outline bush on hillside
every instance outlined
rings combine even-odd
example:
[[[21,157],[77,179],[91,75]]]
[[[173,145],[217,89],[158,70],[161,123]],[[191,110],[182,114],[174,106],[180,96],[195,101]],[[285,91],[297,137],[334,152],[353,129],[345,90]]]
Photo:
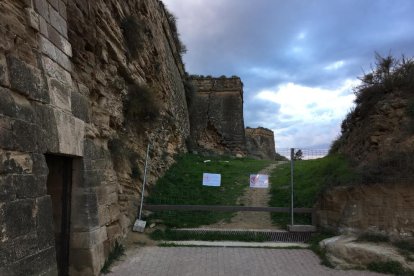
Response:
[[[143,39],[145,31],[144,22],[140,20],[134,16],[129,16],[122,20],[121,25],[121,29],[122,29],[125,41],[128,51],[129,55],[133,58],[137,58],[139,53],[143,49],[144,45]]]

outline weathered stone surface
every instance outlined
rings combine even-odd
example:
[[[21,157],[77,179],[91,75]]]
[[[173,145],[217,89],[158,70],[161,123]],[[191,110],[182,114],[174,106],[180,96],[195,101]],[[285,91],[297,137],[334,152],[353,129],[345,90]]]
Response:
[[[195,147],[194,150],[212,152],[218,154],[230,153],[234,155],[239,154],[246,155],[246,148],[244,124],[243,113],[243,92],[242,83],[239,78],[192,78],[192,83],[198,90],[194,97],[190,113],[191,125],[191,138]]]
[[[39,126],[37,135],[38,149],[41,152],[53,152],[57,153],[59,150],[59,138],[58,133],[57,124],[55,120],[54,109],[47,105],[39,104],[34,104],[35,116],[34,115],[36,125]]]
[[[49,9],[50,15],[50,24],[61,34],[65,37],[67,38],[68,36],[68,32],[67,23],[65,19],[60,15],[58,11],[52,8],[53,9]]]
[[[0,275],[10,276],[19,275],[58,275],[57,267],[56,262],[55,248],[54,247],[38,252],[38,253],[19,260],[9,265],[0,268]]]
[[[0,174],[20,174],[24,173],[28,174],[32,173],[33,165],[33,161],[31,158],[30,154],[18,152],[9,151],[5,151],[0,148]]]
[[[352,232],[371,231],[385,233],[391,236],[402,238],[413,237],[414,221],[414,190],[410,183],[383,184],[363,185],[348,187],[338,187],[330,189],[323,194],[316,206],[319,223],[321,227],[338,229],[343,232]]]
[[[69,111],[70,113],[71,109],[71,86],[68,86],[56,80],[57,79],[50,78],[49,80],[48,78],[49,89],[50,101],[51,105],[55,106],[63,110]]]
[[[29,101],[25,98],[21,96],[16,93],[14,93],[8,89],[0,87],[0,115],[4,115],[9,117],[14,118],[20,119],[27,122],[33,122],[33,110],[31,106]]]
[[[91,248],[99,244],[101,244],[108,238],[107,236],[106,227],[105,226],[86,232],[73,232],[71,236],[71,247],[74,248],[81,248],[86,249]]]
[[[87,98],[81,94],[73,91],[71,94],[71,102],[72,112],[74,116],[82,120],[87,123],[91,122],[90,121],[90,108],[89,103]]]
[[[50,247],[54,247],[55,243],[55,238],[53,234],[54,232],[54,227],[52,217],[53,217],[52,208],[52,204],[50,196],[44,196],[36,199],[36,208],[37,212],[36,223],[36,230],[38,238],[37,239],[39,249],[45,249]],[[44,179],[43,185],[46,187],[46,179]]]
[[[33,8],[25,8],[26,13],[29,25],[34,29],[34,30],[39,31],[39,17],[38,12],[37,14]]]
[[[43,102],[48,103],[49,101],[46,84],[40,70],[29,65],[24,62],[13,56],[7,56],[7,61],[9,66],[9,70],[11,87],[22,94],[27,96],[31,99]]]
[[[97,195],[88,191],[87,189],[74,189],[72,196],[72,214],[71,218],[72,224],[71,226],[74,231],[82,232],[99,227],[98,210]]]
[[[16,193],[16,197],[20,199],[30,198],[34,198],[42,196],[46,194],[46,176],[22,175],[13,175],[13,185]]]
[[[1,54],[0,55],[0,85],[2,86],[9,87],[10,85],[9,78],[9,74],[7,68],[7,64],[5,55]]]
[[[13,201],[16,197],[16,193],[13,184],[13,179],[11,175],[7,175],[5,176],[0,176],[0,202]]]
[[[69,275],[99,275],[101,269],[105,261],[104,246],[103,244],[99,244],[88,249],[72,249],[70,252],[70,262]]]
[[[32,214],[34,207],[34,201],[27,199],[25,200],[18,200],[6,203],[0,206],[0,229],[1,227],[0,236],[0,240],[3,241],[11,240],[15,238],[29,233],[35,231],[35,219]]]
[[[258,128],[246,128],[245,132],[246,136],[246,144],[248,155],[256,158],[274,160],[276,155],[275,148],[275,143],[274,134],[272,130],[260,127]]]
[[[321,247],[326,250],[326,256],[329,262],[337,268],[340,269],[355,269],[366,268],[371,262],[387,262],[392,261],[400,263],[405,269],[414,270],[414,262],[406,261],[408,260],[397,251],[399,250],[386,243],[379,243],[357,242],[355,236],[337,236],[332,238],[326,239],[320,242]]]
[[[56,122],[58,135],[59,146],[58,153],[62,153],[77,156],[83,156],[83,141],[85,130],[84,122],[66,113],[54,109],[54,117]]]
[[[47,21],[49,21],[49,11],[48,2],[44,0],[34,0],[34,5],[36,12],[37,12]]]

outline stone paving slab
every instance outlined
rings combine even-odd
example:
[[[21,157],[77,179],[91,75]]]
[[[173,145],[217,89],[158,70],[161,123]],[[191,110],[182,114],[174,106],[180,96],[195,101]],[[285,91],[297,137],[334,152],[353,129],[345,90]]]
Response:
[[[371,272],[350,270],[346,271],[334,270],[321,265],[319,259],[312,251],[304,249],[276,249],[254,248],[202,247],[141,247],[141,248],[129,251],[125,259],[112,268],[112,273],[109,275],[127,275],[160,276],[169,275],[174,276],[178,275],[182,276],[186,275],[190,276],[221,276],[258,275],[262,276],[273,275],[283,276],[306,275],[315,275],[319,276],[328,275],[383,275]]]
[[[309,244],[304,243],[276,242],[251,242],[229,241],[167,241],[166,244],[169,244],[185,246],[192,246],[215,247],[238,247],[247,248],[245,247],[254,248],[293,248],[291,247],[300,248],[308,248]]]

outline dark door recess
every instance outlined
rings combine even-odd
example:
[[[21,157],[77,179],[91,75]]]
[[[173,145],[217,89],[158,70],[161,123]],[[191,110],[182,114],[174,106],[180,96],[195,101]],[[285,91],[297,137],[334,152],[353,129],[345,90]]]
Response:
[[[47,181],[47,193],[51,196],[52,204],[56,252],[59,275],[65,276],[68,275],[69,259],[70,224],[70,216],[72,177],[72,159],[67,157],[50,155],[46,155],[46,160],[49,170]]]

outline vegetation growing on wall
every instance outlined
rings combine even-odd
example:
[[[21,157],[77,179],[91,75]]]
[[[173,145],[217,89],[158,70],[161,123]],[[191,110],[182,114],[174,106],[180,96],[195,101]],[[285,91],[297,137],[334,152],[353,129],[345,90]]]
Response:
[[[144,22],[140,20],[134,16],[127,16],[121,23],[121,29],[122,29],[125,41],[128,51],[129,55],[133,58],[137,58],[139,53],[144,47],[144,41],[145,27]]]
[[[142,85],[134,84],[129,86],[129,91],[128,95],[124,103],[124,112],[126,120],[131,123],[144,122],[149,122],[153,121],[158,118],[160,112],[159,107],[156,101],[155,96],[155,90],[147,85]]]

